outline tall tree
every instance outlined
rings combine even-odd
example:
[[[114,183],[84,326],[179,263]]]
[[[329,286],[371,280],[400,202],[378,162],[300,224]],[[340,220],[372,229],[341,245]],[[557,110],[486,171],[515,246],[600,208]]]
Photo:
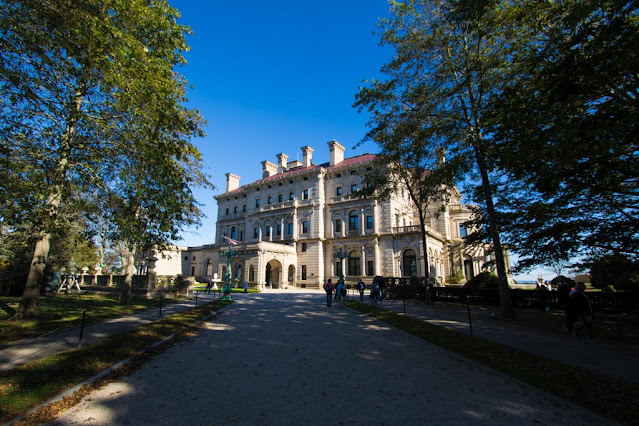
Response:
[[[513,58],[508,87],[493,105],[493,137],[496,142],[494,154],[500,168],[507,172],[508,196],[502,199],[508,233],[514,237],[522,268],[597,257],[607,253],[620,253],[635,259],[639,258],[639,52],[639,2],[608,0],[540,2],[526,5],[530,18],[526,22],[535,36]]]
[[[395,57],[381,69],[387,76],[386,81],[373,81],[359,92],[356,105],[367,106],[372,117],[373,138],[375,133],[393,132],[404,122],[411,123],[411,137],[418,149],[433,153],[438,149],[445,149],[454,164],[465,164],[476,174],[481,196],[485,222],[494,247],[495,263],[499,280],[501,315],[507,318],[514,316],[507,280],[507,273],[497,215],[495,209],[493,187],[491,180],[492,163],[489,154],[490,136],[486,132],[485,114],[491,97],[496,95],[504,83],[504,69],[513,48],[513,35],[517,28],[509,23],[516,22],[507,14],[512,12],[511,2],[495,0],[472,1],[444,0],[424,1],[409,0],[402,2],[392,1],[391,17],[382,21],[382,43],[395,48]]]
[[[37,303],[44,270],[48,260],[52,230],[57,226],[62,210],[77,210],[76,198],[78,194],[94,192],[90,188],[105,186],[102,175],[107,166],[121,163],[137,153],[130,144],[131,129],[140,129],[151,120],[144,97],[157,88],[173,102],[158,104],[153,110],[154,116],[161,115],[161,108],[168,105],[167,117],[175,117],[175,104],[183,100],[184,81],[175,71],[175,67],[185,62],[182,54],[188,47],[184,38],[189,29],[177,24],[178,12],[162,0],[134,0],[123,2],[112,0],[13,0],[0,3],[0,95],[3,118],[0,133],[12,164],[19,164],[25,181],[31,183],[23,216],[33,222],[36,236],[35,248],[26,287],[15,318],[35,317],[38,313]],[[175,157],[176,146],[157,139],[152,161],[164,155]],[[187,146],[188,137],[199,133],[198,124],[177,129],[174,136]],[[184,156],[193,155],[193,150],[186,149]]]

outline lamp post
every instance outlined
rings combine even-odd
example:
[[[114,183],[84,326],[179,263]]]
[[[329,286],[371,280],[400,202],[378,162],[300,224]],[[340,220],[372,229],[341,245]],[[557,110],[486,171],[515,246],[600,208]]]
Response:
[[[336,259],[340,259],[340,265],[339,278],[338,283],[340,282],[344,283],[344,276],[343,271],[344,267],[343,260],[347,259],[351,256],[342,252],[342,247],[341,249],[340,247],[339,252],[334,252],[332,256]]]
[[[232,300],[231,295],[232,290],[231,285],[231,257],[235,256],[238,253],[230,247],[233,245],[229,241],[229,248],[220,252],[220,255],[227,256],[227,269],[225,277],[224,286],[222,290],[222,295],[221,300]]]

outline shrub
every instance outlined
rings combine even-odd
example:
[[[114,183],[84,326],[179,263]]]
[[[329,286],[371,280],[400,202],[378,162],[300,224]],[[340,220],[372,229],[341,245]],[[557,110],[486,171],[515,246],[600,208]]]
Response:
[[[608,285],[608,286],[602,289],[602,291],[607,292],[616,292],[616,290],[614,286],[612,285]]]
[[[594,261],[591,267],[592,286],[601,289],[609,286],[613,286],[618,290],[630,290],[639,287],[639,262],[635,262],[620,253],[603,257]]]
[[[463,288],[474,289],[497,289],[499,286],[499,282],[498,277],[494,274],[487,272],[482,272],[474,277],[465,284]]]

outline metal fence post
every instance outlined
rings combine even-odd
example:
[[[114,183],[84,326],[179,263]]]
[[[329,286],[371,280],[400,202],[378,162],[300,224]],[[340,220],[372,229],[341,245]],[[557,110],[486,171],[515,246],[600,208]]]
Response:
[[[81,327],[79,339],[78,344],[78,348],[79,346],[80,348],[83,335],[85,320],[86,314],[86,310],[84,310],[81,322]]]

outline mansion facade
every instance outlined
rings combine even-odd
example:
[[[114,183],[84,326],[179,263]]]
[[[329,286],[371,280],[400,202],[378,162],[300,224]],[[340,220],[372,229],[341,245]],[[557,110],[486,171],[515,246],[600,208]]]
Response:
[[[464,248],[462,240],[471,211],[460,203],[461,196],[453,197],[453,204],[429,206],[430,216],[428,223],[420,224],[407,193],[403,191],[383,201],[359,197],[357,193],[362,186],[362,177],[372,166],[374,155],[366,154],[344,159],[345,148],[335,140],[328,143],[330,161],[318,165],[312,162],[313,149],[308,146],[301,147],[303,161],[290,161],[284,152],[277,155],[277,163],[262,161],[262,179],[240,186],[240,176],[227,172],[226,192],[214,197],[218,204],[215,244],[187,248],[182,251],[182,276],[193,276],[202,281],[218,276],[222,278],[226,276],[229,260],[226,250],[234,250],[230,260],[231,279],[236,283],[248,282],[251,287],[267,287],[278,288],[295,287],[320,288],[329,277],[335,282],[342,272],[347,283],[354,284],[361,278],[367,285],[377,275],[398,277],[411,275],[411,265],[416,264],[418,276],[424,276],[424,258],[428,263],[429,273],[438,285],[444,285],[451,276],[463,274],[467,280],[479,273],[488,258],[484,248]],[[424,225],[427,232],[427,254],[422,249],[420,227]],[[225,236],[237,242],[232,247]]]

